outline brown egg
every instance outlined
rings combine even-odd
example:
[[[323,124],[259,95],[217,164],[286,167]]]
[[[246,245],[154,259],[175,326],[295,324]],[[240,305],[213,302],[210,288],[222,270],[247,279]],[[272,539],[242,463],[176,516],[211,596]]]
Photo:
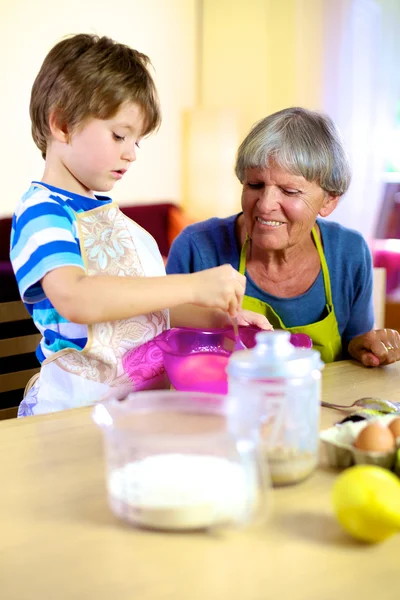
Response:
[[[392,433],[395,438],[400,437],[400,418],[395,418],[389,423],[388,428]]]
[[[389,428],[378,423],[371,423],[361,430],[353,445],[359,449],[364,451],[379,452],[387,452],[393,450],[395,446],[395,439],[393,434]]]

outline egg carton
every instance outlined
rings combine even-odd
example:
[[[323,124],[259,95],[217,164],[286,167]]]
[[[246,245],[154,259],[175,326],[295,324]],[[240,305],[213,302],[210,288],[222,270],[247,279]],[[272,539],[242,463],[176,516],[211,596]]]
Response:
[[[378,422],[386,426],[399,415],[385,415],[366,420],[354,422],[349,421],[322,431],[320,434],[320,438],[326,450],[329,466],[341,468],[346,468],[356,464],[370,464],[380,466],[394,471],[400,476],[400,437],[396,437],[396,449],[388,452],[373,452],[360,450],[354,447],[354,443],[360,431],[373,422]]]

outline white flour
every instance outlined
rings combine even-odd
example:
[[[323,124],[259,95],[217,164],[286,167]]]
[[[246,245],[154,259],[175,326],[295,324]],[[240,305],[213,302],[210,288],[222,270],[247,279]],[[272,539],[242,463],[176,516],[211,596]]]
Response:
[[[112,471],[109,475],[108,488],[112,509],[121,517],[131,522],[151,528],[176,530],[205,528],[244,519],[255,500],[255,472],[248,474],[239,464],[220,457],[200,455],[179,454],[153,455],[142,460],[129,463],[123,467]]]

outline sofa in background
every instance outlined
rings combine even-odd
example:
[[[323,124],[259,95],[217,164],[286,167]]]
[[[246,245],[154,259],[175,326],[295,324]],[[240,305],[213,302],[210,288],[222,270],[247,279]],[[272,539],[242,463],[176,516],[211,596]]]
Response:
[[[9,257],[9,249],[12,217],[0,218],[0,419],[15,416],[17,407],[23,396],[24,387],[32,374],[39,369],[39,364],[36,358],[35,349],[40,338],[31,318],[23,307]],[[121,207],[121,211],[150,233],[155,239],[165,260],[173,240],[183,228],[192,222],[180,207],[172,203],[154,203],[143,205],[130,205]]]

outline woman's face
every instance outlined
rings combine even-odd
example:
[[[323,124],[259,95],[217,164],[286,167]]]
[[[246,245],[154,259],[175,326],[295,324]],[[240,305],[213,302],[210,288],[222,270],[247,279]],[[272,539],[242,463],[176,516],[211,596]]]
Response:
[[[246,170],[243,184],[242,197],[242,205],[247,233],[255,245],[263,249],[280,251],[292,247],[309,239],[310,232],[318,215],[327,216],[333,211],[337,204],[339,198],[330,195],[321,188],[317,183],[307,181],[304,177],[293,174],[271,162],[270,166],[266,168],[250,168]]]

